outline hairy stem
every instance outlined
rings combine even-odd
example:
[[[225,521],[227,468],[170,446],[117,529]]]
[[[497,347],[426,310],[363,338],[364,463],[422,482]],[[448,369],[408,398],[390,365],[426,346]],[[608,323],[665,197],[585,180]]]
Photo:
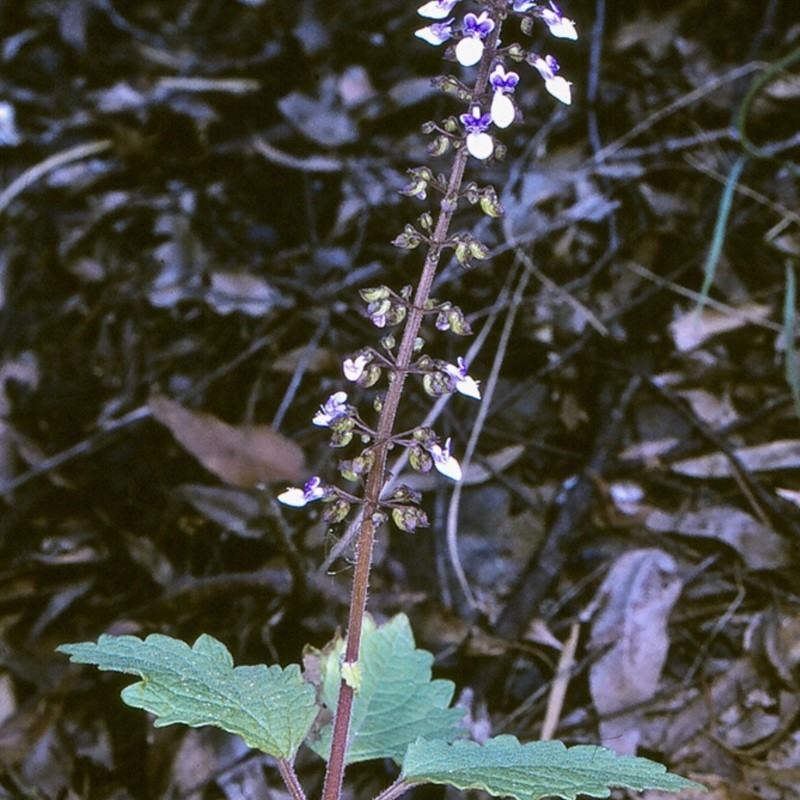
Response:
[[[374,461],[365,486],[363,516],[356,544],[356,557],[349,615],[344,663],[352,664],[358,660],[367,599],[374,541],[380,507],[381,492],[386,482],[386,464],[396,417],[407,373],[414,354],[414,343],[419,333],[427,302],[455,211],[455,203],[451,200],[457,197],[461,187],[468,157],[467,147],[461,147],[456,153],[448,182],[412,306],[407,316],[395,366],[379,418],[373,450]],[[324,800],[340,800],[353,700],[355,689],[342,679],[335,714],[331,748],[322,796]],[[472,97],[477,98],[486,85],[500,33],[502,13],[497,12],[495,28],[487,39]]]

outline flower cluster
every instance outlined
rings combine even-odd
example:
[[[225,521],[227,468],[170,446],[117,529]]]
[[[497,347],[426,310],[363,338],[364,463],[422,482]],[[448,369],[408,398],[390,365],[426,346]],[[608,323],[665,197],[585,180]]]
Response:
[[[357,433],[368,446],[356,458],[340,462],[339,471],[345,479],[356,481],[368,473],[373,464],[369,443],[374,439],[375,431],[368,427],[349,403],[346,391],[336,391],[321,405],[312,420],[313,425],[331,429],[331,447],[345,447]],[[451,480],[459,481],[462,476],[461,465],[451,453],[451,439],[447,438],[443,445],[431,428],[417,428],[408,433],[395,435],[392,441],[409,449],[409,461],[413,469],[424,473],[434,469]],[[479,401],[481,396],[478,382],[469,375],[466,361],[460,356],[454,364],[422,356],[411,371],[422,372],[424,389],[432,395],[456,392]],[[336,487],[324,484],[319,476],[313,476],[302,488],[290,487],[277,497],[285,505],[300,508],[318,500],[328,504],[323,518],[328,522],[340,522],[347,514],[357,498]],[[392,368],[391,360],[367,347],[354,356],[345,358],[342,365],[344,378],[363,386],[370,386],[378,380],[383,370]],[[392,519],[402,530],[411,531],[428,524],[425,514],[413,505],[420,501],[415,492],[402,485],[385,504],[392,510]],[[437,314],[437,327],[442,314],[461,316],[460,309],[445,303],[446,309],[433,305],[429,312]]]
[[[485,41],[495,28],[495,22],[486,8],[478,14],[470,12],[465,14],[460,26],[455,27],[455,18],[449,16],[460,0],[430,0],[417,10],[420,16],[438,21],[416,31],[416,36],[433,46],[439,46],[452,39],[457,41],[450,54],[461,66],[470,67],[481,61],[485,48]],[[480,98],[473,98],[469,111],[459,116],[466,135],[466,147],[471,155],[480,159],[489,158],[495,151],[495,141],[488,132],[490,125],[505,129],[514,122],[518,114],[512,98],[520,76],[514,71],[506,71],[500,52],[488,79],[487,92],[491,92],[490,110],[484,113]],[[551,0],[546,4],[532,0],[508,0],[508,12],[523,18],[522,30],[529,32],[535,19],[541,21],[555,38],[576,40],[578,36],[574,22],[564,16],[556,3]],[[548,92],[562,103],[569,105],[572,99],[570,82],[560,75],[558,62],[554,56],[526,52],[520,45],[512,45],[503,51],[510,59],[527,63],[538,71]]]
[[[435,81],[437,86],[468,102],[468,112],[422,128],[439,134],[427,150],[435,156],[452,145],[481,160],[498,154],[501,149],[489,132],[490,126],[507,129],[519,116],[513,97],[521,76],[506,67],[506,59],[528,64],[540,73],[547,91],[565,104],[571,103],[570,83],[558,74],[558,63],[552,55],[539,56],[515,44],[499,48],[502,21],[511,14],[520,18],[522,31],[528,34],[537,20],[542,22],[556,38],[577,39],[574,23],[563,15],[556,4],[524,0],[485,0],[487,7],[465,14],[458,28],[450,14],[461,0],[430,0],[419,8],[419,15],[435,21],[415,33],[420,39],[437,46],[453,39],[447,55],[465,67],[481,64],[473,88],[467,88],[459,79],[449,75]],[[384,416],[374,429],[362,418],[344,390],[335,392],[321,405],[311,421],[317,426],[329,429],[331,447],[344,448],[357,440],[362,446],[360,453],[339,462],[338,471],[346,481],[365,482],[372,497],[362,499],[315,476],[302,487],[287,488],[277,499],[296,508],[318,501],[324,505],[323,520],[334,523],[345,519],[353,504],[368,504],[385,519],[389,513],[397,526],[408,532],[428,523],[416,492],[403,485],[387,498],[381,498],[377,483],[366,479],[375,470],[384,471],[389,447],[406,447],[410,468],[425,473],[434,469],[454,482],[462,479],[462,467],[452,454],[450,437],[443,440],[430,428],[421,426],[402,433],[386,433]],[[379,414],[391,407],[388,419],[393,420],[405,376],[421,376],[423,390],[433,398],[454,392],[480,401],[479,383],[469,375],[465,359],[458,357],[455,364],[427,355],[419,331],[423,318],[432,317],[436,330],[462,336],[472,332],[460,307],[428,297],[412,299],[413,287],[407,286],[398,292],[384,285],[359,290],[369,321],[383,332],[379,347],[365,347],[342,361],[343,378],[363,388],[373,387],[386,377],[391,389],[374,397],[373,408]],[[422,213],[416,225],[407,224],[392,244],[408,251],[425,244],[436,256],[424,269],[435,269],[439,254],[450,248],[461,266],[490,257],[488,248],[468,232],[447,233],[451,217],[463,198],[491,218],[503,216],[503,208],[494,187],[461,182],[463,173],[454,170],[450,179],[424,166],[409,170],[410,181],[401,193],[424,201],[431,189],[441,194],[439,222],[435,224],[432,213]],[[399,347],[392,329],[405,324]]]

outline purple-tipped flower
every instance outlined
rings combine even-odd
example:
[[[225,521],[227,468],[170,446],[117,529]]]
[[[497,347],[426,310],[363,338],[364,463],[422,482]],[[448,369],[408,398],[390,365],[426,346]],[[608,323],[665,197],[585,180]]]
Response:
[[[559,67],[557,60],[551,54],[544,57],[535,56],[531,63],[537,69],[544,80],[546,89],[550,94],[563,103],[567,105],[571,104],[571,83],[557,74]]]
[[[458,462],[450,453],[451,439],[448,438],[443,447],[437,444],[431,445],[428,449],[433,460],[434,466],[440,473],[452,480],[457,482],[461,480],[462,474],[461,468]]]
[[[474,105],[470,113],[462,114],[460,119],[467,132],[466,142],[469,153],[477,158],[484,159],[489,157],[493,153],[494,144],[490,135],[485,132],[492,121],[491,114],[481,114],[480,106]]]
[[[415,32],[415,36],[434,46],[439,46],[450,39],[453,34],[452,27],[453,19],[440,23],[436,23],[420,29]]]
[[[488,11],[482,11],[480,16],[470,12],[465,15],[463,25],[464,36],[456,46],[455,54],[458,62],[463,66],[471,66],[479,62],[485,48],[483,40],[495,28],[495,23],[490,17]]]
[[[555,37],[571,40],[577,40],[578,36],[575,24],[572,20],[564,17],[556,3],[551,0],[549,1],[550,9],[541,8],[536,12],[548,28],[550,33]]]
[[[443,369],[450,377],[453,380],[455,391],[474,399],[480,400],[481,398],[478,381],[476,381],[467,374],[467,366],[465,361],[461,356],[457,360],[458,365],[446,364]]]
[[[533,8],[536,4],[535,0],[514,0],[513,5],[513,11],[516,13],[524,13],[528,11]]]
[[[506,128],[514,121],[516,114],[514,104],[508,95],[512,93],[519,81],[519,75],[512,71],[506,72],[502,64],[497,64],[490,75],[489,80],[494,92],[490,112],[493,123],[501,128]]]
[[[303,507],[309,503],[322,498],[327,493],[319,477],[314,476],[305,484],[303,488],[291,487],[277,497],[278,501],[289,506],[298,508]]]
[[[418,9],[417,13],[422,17],[434,19],[443,19],[447,17],[459,0],[431,0]]]
[[[352,382],[357,381],[362,375],[369,361],[365,356],[360,354],[354,359],[346,358],[343,363],[343,372],[346,379]]]
[[[319,409],[312,422],[315,426],[324,427],[329,427],[334,421],[348,413],[347,400],[347,395],[344,391],[339,391],[330,396],[326,402]]]
[[[489,77],[490,84],[494,91],[504,91],[513,92],[519,81],[519,75],[513,71],[506,72],[502,64],[497,64],[494,68]]]

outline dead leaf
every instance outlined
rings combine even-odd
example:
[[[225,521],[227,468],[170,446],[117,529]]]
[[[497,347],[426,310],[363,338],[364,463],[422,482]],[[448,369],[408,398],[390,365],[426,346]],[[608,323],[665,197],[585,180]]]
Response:
[[[642,45],[656,62],[661,60],[675,41],[681,18],[678,12],[674,11],[656,19],[647,12],[641,13],[636,19],[621,26],[616,35],[613,44],[614,51],[623,52],[637,45]]]
[[[630,707],[651,699],[656,692],[669,647],[667,624],[670,613],[681,592],[682,582],[677,573],[677,563],[668,553],[657,549],[640,549],[623,554],[612,566],[585,616],[593,615],[589,648],[596,651],[608,648],[590,669],[590,689],[594,704],[601,718],[600,729],[602,743],[620,754],[635,754],[640,735],[636,712],[624,712]]]
[[[738,448],[734,452],[745,470],[752,472],[763,472],[787,469],[797,469],[800,465],[800,440],[779,440],[768,443]],[[723,453],[714,453],[709,455],[681,460],[671,465],[672,471],[689,477],[708,478],[732,477],[735,473],[729,458]]]
[[[683,313],[670,323],[669,330],[677,349],[681,352],[690,352],[714,336],[740,328],[748,324],[760,322],[768,318],[771,313],[769,306],[752,303],[746,303],[735,309],[724,312],[714,308],[703,308],[700,312],[693,310]]]
[[[284,481],[299,481],[305,477],[303,453],[296,444],[264,425],[232,426],[207,413],[191,411],[163,396],[153,396],[147,404],[155,419],[168,428],[179,443],[207,469],[229,484],[241,488],[252,489],[265,482]]]
[[[715,506],[697,512],[673,514],[656,509],[646,517],[645,526],[651,531],[717,539],[726,543],[738,552],[749,569],[757,570],[783,567],[791,562],[792,552],[788,542],[749,514],[733,506]]]
[[[232,272],[218,271],[210,273],[211,284],[205,300],[222,316],[238,311],[252,317],[262,317],[282,302],[279,292],[261,278],[244,272]]]

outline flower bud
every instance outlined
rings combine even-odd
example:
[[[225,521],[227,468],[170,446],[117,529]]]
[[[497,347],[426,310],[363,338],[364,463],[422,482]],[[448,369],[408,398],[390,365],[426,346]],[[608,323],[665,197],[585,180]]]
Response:
[[[392,241],[392,244],[397,247],[403,249],[415,249],[424,240],[421,234],[410,224],[406,224],[402,233]]]
[[[458,197],[457,193],[449,193],[442,199],[441,206],[442,210],[447,213],[450,213],[456,210],[458,202]]]
[[[421,215],[418,221],[419,224],[422,229],[429,232],[433,229],[433,217],[429,212],[425,212],[425,213]]]
[[[388,334],[380,340],[380,344],[385,350],[389,351],[393,350],[396,345],[396,340],[393,334]]]
[[[365,288],[359,289],[359,294],[364,301],[370,303],[390,297],[391,293],[390,289],[386,286],[378,286],[380,287]]]
[[[431,85],[435,88],[439,89],[445,93],[454,94],[458,93],[461,88],[460,82],[453,76],[439,76],[431,80]]]
[[[520,62],[525,61],[526,55],[526,51],[517,43],[513,43],[506,49],[506,53],[513,61]]]
[[[419,446],[413,446],[409,448],[409,465],[416,471],[426,473],[432,469],[433,463],[433,459],[426,450]]]
[[[475,182],[470,182],[462,191],[462,193],[467,199],[470,204],[474,205],[479,199],[480,195],[478,187]]]
[[[420,509],[410,506],[403,506],[392,509],[392,520],[398,528],[406,532],[414,532],[417,527],[427,527],[429,523],[426,514]]]
[[[520,28],[523,34],[530,37],[533,33],[534,27],[534,21],[532,17],[523,17],[520,21]]]
[[[501,218],[504,214],[504,208],[493,187],[486,187],[480,198],[480,205],[482,212],[491,218]]]
[[[358,381],[359,385],[365,388],[368,388],[374,385],[381,378],[381,367],[378,365],[373,363],[366,367],[361,377]]]
[[[450,329],[457,335],[471,335],[472,329],[460,308],[453,308],[448,314],[448,320]]]
[[[338,469],[341,476],[347,481],[354,482],[360,478],[353,468],[353,462],[350,460],[344,460],[339,462]]]
[[[443,129],[448,133],[457,133],[459,130],[459,122],[455,117],[451,116],[444,120],[442,124]]]
[[[421,443],[424,445],[436,440],[435,432],[429,427],[422,427],[422,426],[415,429],[412,434],[412,438],[416,441]]]
[[[347,446],[352,440],[353,436],[353,432],[349,430],[344,430],[340,431],[334,431],[331,436],[330,443],[330,447],[339,448]]]
[[[370,450],[353,459],[352,468],[357,475],[362,476],[369,472],[374,464],[374,455]]]
[[[423,377],[423,385],[424,389],[429,396],[438,397],[452,392],[454,387],[451,378],[438,370],[426,373]]]
[[[426,149],[427,153],[433,157],[437,157],[445,154],[448,150],[450,146],[450,142],[449,138],[443,135],[439,135],[431,142],[427,145]]]
[[[407,314],[407,310],[405,306],[399,305],[393,305],[392,307],[386,315],[386,324],[391,325],[398,325],[404,320]]]
[[[370,303],[367,308],[367,315],[372,318],[385,315],[392,307],[392,301],[387,297],[387,298],[376,300]]]
[[[477,240],[471,239],[468,246],[470,257],[480,260],[484,260],[490,258],[490,253],[487,247]]]
[[[422,496],[420,492],[406,485],[401,485],[394,490],[392,494],[392,499],[396,501],[403,501],[417,504],[421,502]]]
[[[328,504],[323,514],[323,520],[329,524],[335,524],[341,522],[348,514],[350,510],[350,503],[342,498],[338,498]]]

